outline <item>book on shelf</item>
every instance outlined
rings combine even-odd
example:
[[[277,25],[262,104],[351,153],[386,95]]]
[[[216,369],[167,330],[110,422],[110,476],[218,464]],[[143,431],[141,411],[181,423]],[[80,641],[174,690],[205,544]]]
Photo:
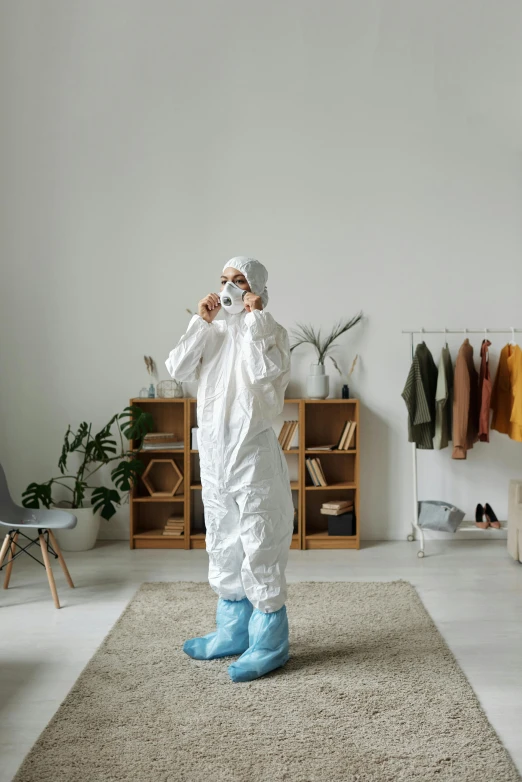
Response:
[[[348,505],[353,505],[353,499],[340,499],[338,500],[329,500],[323,503],[322,506],[323,508],[338,509],[344,507]]]
[[[298,420],[286,420],[283,424],[280,431],[278,438],[280,445],[283,450],[287,450],[292,442],[298,424]]]
[[[181,516],[176,516],[174,515],[169,517],[166,523],[163,531],[163,535],[180,537],[184,535],[184,518]]]
[[[306,465],[314,486],[324,486],[328,485],[321,465],[318,459],[307,458],[305,461]]]
[[[322,450],[326,451],[329,450],[333,450],[337,448],[337,443],[332,443],[334,444],[320,445],[316,445],[312,446],[307,450]]]
[[[293,441],[295,433],[296,433],[298,426],[298,421],[296,420],[291,422],[293,423],[292,424],[288,439],[285,445],[286,448],[289,449],[292,441]]]
[[[314,457],[312,460],[315,467],[320,481],[320,485],[327,486],[328,484],[319,458]]]
[[[352,442],[355,430],[356,422],[352,420],[347,420],[344,425],[337,446],[337,450],[348,450]]]
[[[314,467],[313,467],[311,459],[307,458],[306,457],[305,463],[309,473],[310,477],[312,480],[312,484],[315,486],[320,485],[318,478],[316,475]]]
[[[352,421],[350,427],[344,446],[344,449],[348,450],[352,447],[353,439],[354,441],[355,430],[357,425],[357,421]]]
[[[345,445],[349,434],[352,422],[351,420],[345,422],[345,424],[339,444],[339,450],[343,450],[345,449]]]
[[[165,442],[155,443],[143,443],[141,449],[142,451],[149,450],[149,451],[156,450],[166,450],[170,449],[183,450],[184,448],[184,442],[174,441],[170,442],[165,440]]]
[[[279,434],[278,439],[281,448],[283,448],[283,444],[287,434],[289,423],[289,421],[284,421]]]
[[[348,512],[353,512],[353,503],[351,505],[336,509],[327,508],[323,507],[320,508],[320,513],[324,515],[337,516],[342,515]]]

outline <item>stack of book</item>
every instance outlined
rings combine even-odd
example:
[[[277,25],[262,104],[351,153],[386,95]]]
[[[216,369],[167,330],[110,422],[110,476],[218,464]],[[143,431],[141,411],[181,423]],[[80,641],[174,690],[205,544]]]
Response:
[[[346,420],[338,442],[324,445],[315,445],[310,448],[313,450],[349,450],[352,446],[354,440],[356,425],[356,421]]]
[[[184,521],[183,517],[177,516],[170,516],[167,521],[165,527],[163,531],[163,535],[170,536],[175,536],[179,537],[183,536],[184,532]]]
[[[289,449],[291,443],[294,437],[298,424],[298,420],[285,420],[279,434],[278,439],[282,449],[284,450]]]
[[[305,460],[308,471],[311,478],[314,486],[327,486],[328,484],[326,480],[324,472],[321,464],[319,459],[314,457],[314,458],[309,457]]]
[[[335,536],[353,536],[356,534],[355,525],[355,516],[353,500],[331,500],[324,503],[320,509],[320,513],[328,516],[328,535]]]
[[[336,516],[344,514],[344,513],[353,512],[354,507],[353,500],[332,500],[323,503],[320,512],[325,515],[329,515]]]
[[[174,433],[164,432],[160,432],[156,433],[148,433],[143,437],[142,450],[184,449],[184,445],[183,441],[179,441]]]

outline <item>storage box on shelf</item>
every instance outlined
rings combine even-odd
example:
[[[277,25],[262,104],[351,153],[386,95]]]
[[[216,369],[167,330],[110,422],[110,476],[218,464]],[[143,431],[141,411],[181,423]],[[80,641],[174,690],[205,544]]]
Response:
[[[283,452],[297,462],[296,479],[290,482],[296,510],[295,528],[291,547],[296,549],[359,548],[359,406],[357,400],[336,399],[316,400],[287,398],[282,418],[298,420],[297,434],[291,443],[297,443]],[[204,508],[202,504],[198,449],[191,449],[191,429],[197,425],[197,407],[195,398],[133,398],[129,403],[141,407],[152,415],[156,432],[174,432],[184,444],[183,450],[167,449],[139,450],[139,456],[152,479],[148,485],[170,494],[152,496],[142,476],[131,492],[130,529],[130,548],[205,548]],[[355,535],[328,536],[328,516],[320,513],[321,504],[333,499],[353,500],[355,515]],[[353,420],[358,424],[349,450],[320,450],[317,446],[337,442],[346,420]],[[319,457],[329,486],[313,486],[305,461],[307,457]],[[167,537],[163,533],[166,522],[171,515],[184,517],[184,533],[182,537]],[[174,468],[160,462],[173,460]],[[131,449],[137,449],[138,443],[130,442]],[[180,476],[182,481],[173,489]]]

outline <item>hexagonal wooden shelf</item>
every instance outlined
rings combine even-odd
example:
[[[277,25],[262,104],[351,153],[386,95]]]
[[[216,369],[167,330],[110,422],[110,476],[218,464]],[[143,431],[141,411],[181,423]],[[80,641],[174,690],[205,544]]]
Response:
[[[147,466],[141,477],[147,489],[152,497],[167,497],[174,496],[180,487],[183,481],[183,474],[173,459],[152,459]]]

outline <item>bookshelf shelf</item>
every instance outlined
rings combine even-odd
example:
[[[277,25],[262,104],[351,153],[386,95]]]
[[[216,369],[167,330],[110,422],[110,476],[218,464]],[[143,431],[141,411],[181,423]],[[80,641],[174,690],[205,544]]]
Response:
[[[172,496],[167,497],[135,497],[133,501],[139,503],[145,503],[168,502],[184,502],[184,496]]]
[[[308,449],[304,451],[307,454],[324,454],[328,455],[333,454],[342,454],[344,455],[349,454],[353,454],[357,453],[357,449],[342,450],[334,449],[330,450],[318,449]]]
[[[344,482],[342,483],[333,483],[326,486],[318,486],[306,485],[304,490],[317,491],[339,490],[342,489],[357,489],[357,484],[348,482]]]
[[[297,529],[292,536],[291,549],[311,549],[360,548],[359,525],[359,400],[331,399],[322,400],[286,398],[285,405],[297,405],[297,413],[292,412],[291,418],[298,421],[297,434],[298,444],[284,449],[283,454],[297,458],[297,479],[290,483],[297,511]],[[138,443],[130,442],[130,449],[137,453],[147,467],[157,454],[176,455],[176,464],[183,476],[182,493],[167,497],[151,497],[140,478],[131,493],[130,532],[130,548],[193,549],[205,549],[205,539],[198,450],[190,448],[192,427],[197,426],[197,402],[195,398],[132,398],[129,403],[142,407],[153,416],[156,431],[174,432],[185,444],[184,449],[157,449],[137,450]],[[322,502],[335,499],[353,500],[356,519],[356,534],[349,536],[328,536],[328,516],[319,513]],[[352,446],[349,450],[325,450],[314,446],[337,442],[346,420],[355,421],[357,425]],[[332,482],[325,486],[312,486],[305,459],[309,457],[319,458],[327,480]],[[169,515],[181,515],[184,520],[184,536],[163,536],[163,528]]]

